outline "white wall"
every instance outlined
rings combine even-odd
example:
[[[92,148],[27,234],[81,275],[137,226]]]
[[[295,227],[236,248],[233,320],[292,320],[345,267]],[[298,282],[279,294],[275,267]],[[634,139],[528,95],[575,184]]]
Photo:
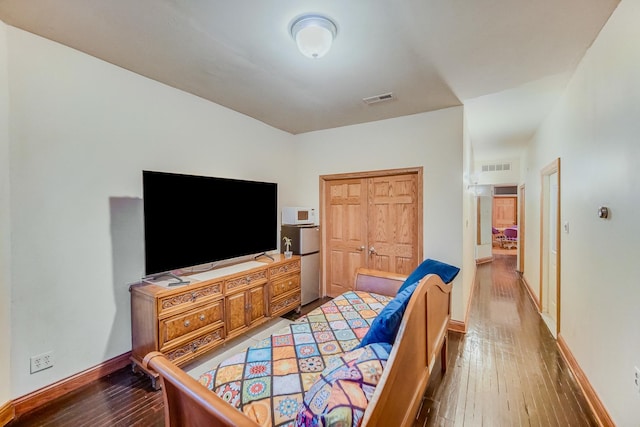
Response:
[[[467,321],[466,314],[475,279],[476,266],[475,261],[476,257],[475,252],[477,237],[477,222],[476,217],[477,207],[476,203],[477,199],[473,190],[469,185],[469,176],[473,173],[474,156],[474,152],[469,135],[466,114],[463,129],[463,176],[468,177],[463,183],[462,199],[463,197],[463,221],[462,225],[463,235],[463,256],[461,272],[463,289],[462,296],[462,318],[457,320]]]
[[[10,111],[11,211],[13,240],[11,289],[13,294],[12,317],[12,398],[18,397],[127,352],[131,349],[128,283],[138,280],[143,272],[141,189],[141,170],[146,169],[278,182],[281,200],[291,200],[287,169],[293,164],[293,136],[202,99],[163,85],[68,48],[11,27],[6,27],[8,39]],[[55,352],[54,368],[29,375],[29,357],[50,350]],[[206,209],[216,205],[212,200],[182,200],[176,195],[176,205],[182,204],[186,209]],[[4,371],[5,346],[0,346],[0,376]],[[0,153],[6,152],[6,135],[0,131]],[[1,231],[6,231],[5,206],[3,201]],[[6,79],[0,73],[0,91],[6,92]],[[0,171],[6,172],[3,155]],[[7,114],[0,114],[3,124]]]
[[[297,135],[296,140],[296,168],[297,198],[300,204],[319,207],[319,175],[423,166],[424,170],[424,226],[424,257],[436,259],[461,267],[463,263],[462,254],[463,235],[461,226],[463,219],[462,201],[463,151],[463,107],[454,107],[433,112]],[[452,317],[457,320],[463,320],[466,307],[463,302],[462,273],[454,282],[452,302]]]
[[[9,98],[7,52],[7,26],[0,21],[0,344],[0,385],[0,408],[11,399],[10,359],[11,351],[11,330],[10,326],[11,304],[10,245],[11,233],[9,212],[10,212],[9,163]]]
[[[539,236],[540,170],[557,157],[561,157],[561,222],[569,222],[569,233],[562,233],[561,272],[561,334],[617,425],[622,426],[638,425],[640,418],[640,396],[633,388],[634,365],[640,368],[640,287],[638,283],[640,244],[640,200],[638,189],[640,178],[640,50],[637,45],[640,38],[640,0],[622,0],[604,28],[577,68],[565,94],[535,136],[528,154],[527,195],[527,236]],[[525,277],[537,293],[539,285],[539,239],[528,238],[526,242]],[[607,205],[611,210],[610,220],[599,219],[596,214],[599,205]]]

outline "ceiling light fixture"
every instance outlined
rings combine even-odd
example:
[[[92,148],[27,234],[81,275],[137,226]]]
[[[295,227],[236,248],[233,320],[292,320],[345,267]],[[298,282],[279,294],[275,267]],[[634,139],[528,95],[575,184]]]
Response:
[[[331,20],[323,16],[317,15],[305,15],[295,20],[291,26],[291,34],[297,45],[301,53],[309,58],[316,59],[320,58],[328,52],[337,33],[337,27]]]

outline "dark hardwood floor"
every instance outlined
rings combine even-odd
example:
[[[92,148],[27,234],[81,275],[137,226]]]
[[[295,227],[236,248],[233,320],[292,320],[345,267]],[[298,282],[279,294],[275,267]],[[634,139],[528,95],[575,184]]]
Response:
[[[443,375],[435,368],[415,426],[597,426],[587,404],[554,341],[529,298],[515,270],[515,256],[497,255],[492,263],[480,265],[477,274],[467,334],[449,332],[448,371]],[[39,426],[163,426],[162,394],[152,390],[150,382],[146,377],[133,374],[130,369],[123,369],[113,374],[59,399],[10,423],[7,427]],[[323,301],[304,307],[303,314]]]
[[[9,423],[7,427],[56,426],[74,427],[79,426],[116,426],[120,427],[131,426],[164,426],[164,419],[162,393],[152,389],[150,380],[140,374],[133,374],[130,368],[124,368],[91,384],[64,396],[47,405],[24,415],[18,419]]]
[[[448,369],[444,376],[435,368],[429,383],[416,426],[598,426],[578,385],[561,355],[554,339],[539,315],[515,269],[516,257],[512,255],[495,255],[493,262],[479,265],[466,334],[449,333]]]

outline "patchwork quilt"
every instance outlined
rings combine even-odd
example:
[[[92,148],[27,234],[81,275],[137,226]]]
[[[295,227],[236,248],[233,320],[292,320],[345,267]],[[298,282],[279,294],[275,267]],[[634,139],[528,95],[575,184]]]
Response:
[[[346,353],[340,357],[333,358],[330,363],[304,397],[303,405],[296,419],[296,427],[360,426],[362,422],[367,406],[373,395],[391,351],[391,345],[387,343],[373,343]]]
[[[358,291],[348,291],[317,308],[282,330],[222,362],[216,368],[201,375],[198,381],[260,424],[266,426],[293,426],[297,415],[302,406],[304,393],[309,390],[332,359],[356,347],[367,332],[375,317],[393,297]]]

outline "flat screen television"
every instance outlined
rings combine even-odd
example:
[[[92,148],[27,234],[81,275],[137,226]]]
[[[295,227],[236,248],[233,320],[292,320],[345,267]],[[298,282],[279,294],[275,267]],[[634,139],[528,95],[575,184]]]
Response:
[[[147,276],[163,273],[178,269],[249,255],[255,255],[277,249],[277,183],[272,183],[150,171],[143,171],[143,196],[145,243],[145,270]]]

